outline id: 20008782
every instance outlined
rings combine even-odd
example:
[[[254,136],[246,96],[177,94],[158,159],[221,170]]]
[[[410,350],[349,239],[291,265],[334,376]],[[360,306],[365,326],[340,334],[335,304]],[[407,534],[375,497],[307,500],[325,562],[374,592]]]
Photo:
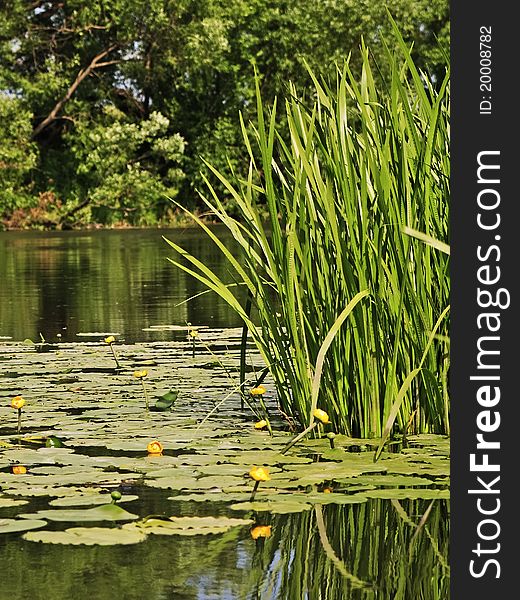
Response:
[[[492,107],[492,30],[491,26],[481,26],[480,29],[479,72],[480,78],[479,78],[481,97],[479,108],[480,115],[491,115]]]

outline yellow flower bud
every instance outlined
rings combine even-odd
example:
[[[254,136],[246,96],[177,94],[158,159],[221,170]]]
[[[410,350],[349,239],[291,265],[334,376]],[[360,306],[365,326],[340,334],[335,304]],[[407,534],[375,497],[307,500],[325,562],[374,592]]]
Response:
[[[268,422],[265,420],[260,420],[254,424],[254,428],[258,430],[264,429],[266,426],[267,428]]]
[[[105,343],[110,345],[111,344],[115,342],[115,337],[113,336],[109,336],[104,339]]]
[[[260,396],[266,393],[266,389],[261,385],[252,389],[251,388],[250,394],[253,396]]]
[[[162,455],[163,451],[163,447],[162,445],[159,441],[155,440],[147,444],[147,451],[149,455]]]
[[[271,532],[272,526],[255,526],[250,532],[251,537],[255,540],[261,537],[267,538],[271,536]]]
[[[315,409],[313,413],[314,417],[320,421],[324,424],[328,424],[330,422],[329,415],[324,411],[320,409]]]
[[[249,471],[249,476],[256,481],[260,482],[261,481],[267,481],[271,480],[269,473],[269,469],[264,467],[254,467]]]
[[[148,375],[148,371],[146,370],[136,370],[134,373],[134,377],[139,379],[143,379],[144,378]]]
[[[17,396],[12,399],[11,403],[11,407],[15,409],[20,409],[25,405],[25,401],[21,396]]]

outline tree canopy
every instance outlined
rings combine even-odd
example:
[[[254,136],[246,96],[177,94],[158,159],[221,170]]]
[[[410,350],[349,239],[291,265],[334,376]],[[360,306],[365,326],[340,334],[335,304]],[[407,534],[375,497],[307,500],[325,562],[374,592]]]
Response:
[[[241,144],[240,111],[246,124],[254,107],[254,64],[262,79],[262,96],[268,102],[287,93],[289,80],[302,92],[310,85],[307,65],[320,74],[335,77],[335,68],[351,53],[351,64],[356,67],[362,37],[374,56],[384,82],[385,66],[384,41],[390,28],[385,7],[372,0],[92,0],[4,0],[0,6],[0,218],[5,226],[67,226],[92,223],[145,225],[171,221],[173,208],[167,198],[175,198],[184,205],[196,207],[204,164],[201,157],[221,170],[240,167],[247,153]],[[413,44],[417,63],[434,79],[442,79],[449,38],[449,3],[445,0],[395,0],[390,8],[406,40]]]

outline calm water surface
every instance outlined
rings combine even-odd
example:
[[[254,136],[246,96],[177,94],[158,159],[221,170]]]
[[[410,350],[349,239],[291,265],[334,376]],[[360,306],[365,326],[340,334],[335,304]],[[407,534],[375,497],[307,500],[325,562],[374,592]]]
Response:
[[[237,528],[225,534],[187,537],[153,536],[145,543],[119,547],[42,545],[24,541],[18,533],[0,537],[0,600],[29,598],[39,600],[251,600],[446,600],[449,595],[448,545],[449,539],[449,501],[435,501],[424,534],[414,538],[415,527],[410,525],[411,518],[416,524],[431,502],[424,500],[387,501],[374,499],[359,505],[325,505],[321,516],[313,509],[289,515],[250,514],[256,524],[272,526],[272,536],[253,540],[248,527]],[[211,292],[182,303],[203,290],[202,286],[166,260],[175,253],[160,237],[165,234],[215,269],[227,281],[232,281],[217,250],[197,229],[66,232],[0,232],[0,336],[10,336],[15,340],[38,339],[40,333],[49,341],[81,341],[80,332],[115,332],[128,342],[165,339],[174,334],[142,331],[149,326],[197,324],[219,327],[240,325],[232,311]],[[174,504],[165,494],[149,490],[140,490],[140,514],[223,514],[237,516],[228,507],[207,503]],[[221,231],[222,237],[232,250],[236,250],[234,240]],[[13,516],[19,511],[1,510],[0,519]],[[324,522],[324,532],[317,527],[318,517]],[[36,509],[37,498],[27,508]]]
[[[271,526],[272,535],[267,538],[252,539],[249,527],[239,527],[219,535],[175,536],[152,535],[145,543],[128,546],[66,546],[34,543],[22,540],[17,533],[0,537],[0,559],[2,563],[0,600],[32,599],[37,600],[158,600],[449,600],[449,569],[447,565],[448,531],[448,501],[436,501],[428,518],[428,532],[413,540],[414,529],[399,515],[404,511],[415,520],[428,509],[429,501],[402,500],[395,507],[390,501],[377,499],[358,505],[331,505],[322,507],[322,515],[325,531],[320,533],[316,525],[316,509],[288,515],[251,514],[237,513],[214,503],[176,503],[165,499],[168,494],[142,490],[140,501],[142,508],[152,514],[164,513],[182,515],[204,514],[253,517],[256,523]],[[132,511],[132,502],[124,507]],[[63,523],[63,528],[75,525]]]
[[[163,339],[172,334],[142,331],[147,327],[161,325],[184,325],[188,322],[215,327],[236,326],[240,324],[233,312],[214,293],[206,293],[186,303],[178,305],[205,289],[196,280],[171,264],[166,258],[175,256],[173,249],[162,239],[163,235],[174,241],[215,269],[227,281],[232,281],[220,253],[199,229],[148,230],[110,230],[75,232],[0,232],[0,336],[9,336],[16,340],[30,339],[39,340],[40,331],[47,341],[57,341],[59,333],[63,341],[79,341],[78,333],[93,332],[115,332],[128,342]],[[233,251],[237,248],[233,239],[218,227],[219,234]]]

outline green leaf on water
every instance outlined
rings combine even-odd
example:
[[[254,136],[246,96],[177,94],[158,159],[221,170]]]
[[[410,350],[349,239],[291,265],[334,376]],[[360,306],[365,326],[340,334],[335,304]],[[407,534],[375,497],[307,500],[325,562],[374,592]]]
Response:
[[[363,495],[369,498],[396,499],[450,499],[450,491],[447,489],[415,489],[399,488],[397,489],[380,489],[365,491],[362,492]]]
[[[62,440],[55,436],[50,435],[47,439],[45,445],[48,448],[53,448],[53,447],[57,448],[61,448],[64,446]]]
[[[37,519],[0,519],[0,534],[12,533],[17,532],[25,531],[42,527],[48,524],[46,521]]]
[[[234,527],[250,525],[254,522],[250,519],[206,516],[207,517],[178,517],[174,516],[167,519],[151,518],[132,524],[124,525],[123,528],[129,531],[140,530],[153,534],[160,535],[177,535],[186,536],[216,534],[223,533]]]
[[[233,504],[229,507],[233,510],[240,511],[268,512],[278,514],[285,514],[302,512],[306,510],[310,510],[313,506],[309,503],[296,500],[287,500],[278,499],[262,502],[258,501],[248,502],[242,502]]]
[[[88,506],[110,504],[112,500],[110,493],[89,493],[80,495],[60,498],[57,498],[48,503],[50,504],[48,505],[61,507],[70,506]],[[136,495],[123,495],[117,502],[127,502],[136,500],[140,498]]]
[[[152,407],[152,410],[159,411],[165,411],[171,409],[174,403],[178,396],[179,392],[180,391],[171,389],[167,392],[161,396],[159,398],[156,402],[154,407]]]
[[[52,521],[77,522],[102,521],[124,521],[137,519],[138,515],[133,514],[114,504],[106,504],[87,509],[53,510],[42,510],[32,514],[21,514],[19,516],[25,519],[42,518]]]
[[[94,527],[90,528],[83,528],[71,528],[64,531],[46,531],[30,532],[22,536],[25,540],[44,543],[72,545],[101,545],[105,546],[114,545],[122,545],[135,544],[144,541],[147,537],[145,531]]]
[[[22,505],[26,504],[29,502],[26,500],[19,500],[8,498],[0,498],[0,508],[5,508]]]

